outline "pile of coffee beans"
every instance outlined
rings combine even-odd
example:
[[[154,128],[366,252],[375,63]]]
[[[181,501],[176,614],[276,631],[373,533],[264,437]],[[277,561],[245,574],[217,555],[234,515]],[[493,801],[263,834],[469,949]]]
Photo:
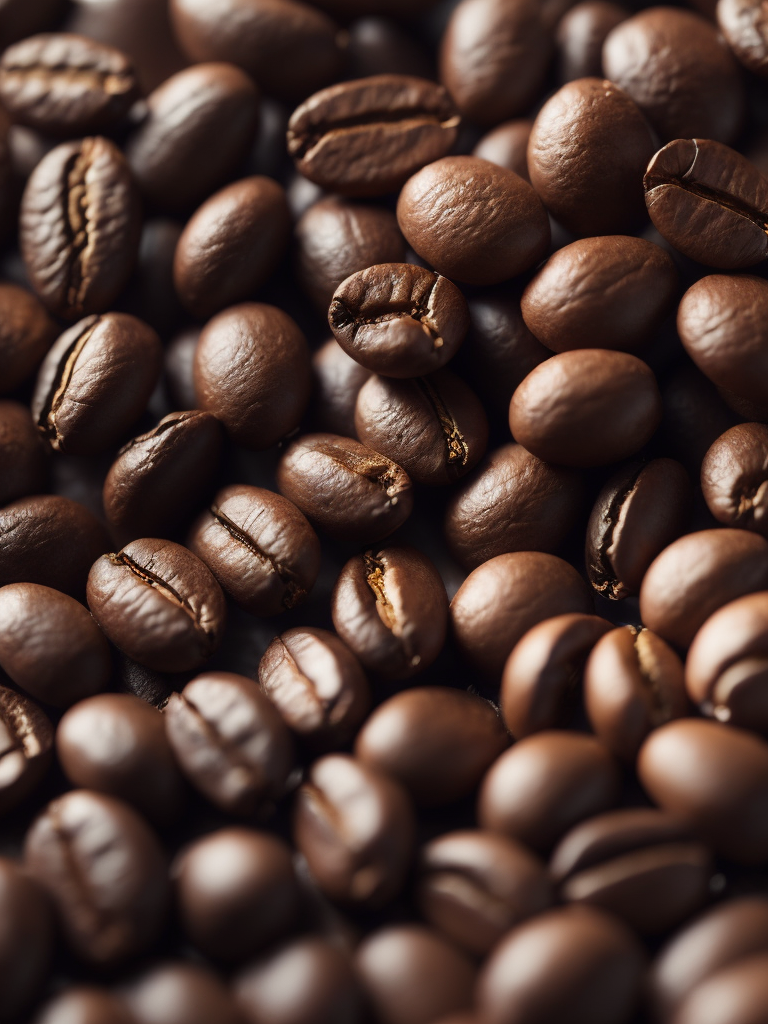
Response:
[[[689,0],[655,8],[639,0],[0,0],[0,1024],[766,1024],[768,1020],[768,20],[765,0]]]

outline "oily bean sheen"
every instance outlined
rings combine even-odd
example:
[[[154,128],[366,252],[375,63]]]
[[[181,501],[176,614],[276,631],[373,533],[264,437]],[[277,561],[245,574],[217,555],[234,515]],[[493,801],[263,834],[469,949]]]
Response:
[[[617,25],[629,17],[629,12],[621,6],[608,0],[582,0],[565,13],[556,27],[556,60],[558,79],[563,84],[580,78],[600,76],[602,72],[602,46],[609,32]]]
[[[686,998],[675,1016],[675,1024],[752,1024],[759,1021],[768,1006],[768,956],[764,953],[729,966],[703,982]]]
[[[39,493],[45,489],[48,466],[45,450],[28,408],[16,402],[0,400],[0,507],[27,495]]]
[[[334,294],[328,314],[328,322],[339,344],[356,360],[371,371],[394,377],[412,377],[424,375],[440,368],[454,356],[469,327],[469,312],[463,295],[450,280],[422,267],[401,263],[373,266],[352,275],[339,285]]]
[[[312,360],[313,382],[313,396],[310,409],[310,422],[315,430],[356,438],[355,417],[355,407],[359,390],[371,374],[343,350],[336,340],[332,337],[313,354]]]
[[[292,443],[282,457],[277,469],[277,488],[314,523],[334,539],[356,542],[379,540],[391,533],[407,519],[413,507],[413,496],[410,478],[399,465],[352,439],[330,434],[309,434]]]
[[[761,423],[743,423],[732,427],[715,440],[705,455],[701,468],[701,485],[703,496],[712,515],[724,524],[768,535],[768,521],[765,516],[768,509],[768,426]]]
[[[655,148],[653,137],[645,118],[631,98],[611,81],[597,78],[586,78],[566,84],[544,104],[536,118],[528,144],[528,164],[531,182],[546,207],[561,225],[577,236],[610,235],[632,230],[644,216],[642,176]]]
[[[112,1024],[134,1024],[133,1018],[120,999],[105,989],[90,985],[76,985],[66,989],[45,1004],[42,1008],[39,1015],[35,1017],[34,1024],[101,1024],[107,1020]]]
[[[196,669],[219,646],[226,616],[225,600],[218,583],[205,565],[190,551],[178,544],[160,539],[138,539],[115,553],[105,554],[95,562],[89,575],[87,593],[89,607],[101,628],[117,647],[136,661],[158,671],[176,672]]]
[[[145,950],[156,939],[164,919],[167,902],[167,887],[165,856],[157,839],[141,817],[122,801],[87,790],[72,790],[47,805],[25,836],[24,859],[26,868],[51,897],[68,945],[78,958],[95,965],[110,966]]]
[[[750,71],[764,78],[768,73],[768,25],[760,0],[720,0],[715,8],[718,25],[730,49],[740,63]]]
[[[179,961],[157,961],[138,977],[131,980],[120,993],[136,1024],[209,1024],[213,1020],[219,1024],[244,1024],[232,996],[221,979],[210,969],[202,965]]]
[[[472,151],[472,155],[510,169],[526,180],[529,180],[527,164],[527,147],[533,121],[521,118],[505,122],[490,131],[481,138]]]
[[[397,205],[398,222],[406,239],[418,255],[447,277],[467,284],[488,285],[506,280],[536,265],[545,255],[550,239],[549,223],[542,202],[528,183],[512,171],[476,157],[463,155],[445,157],[429,164],[410,178],[401,191]]]
[[[39,371],[32,399],[32,412],[42,436],[54,450],[79,455],[99,454],[119,440],[145,410],[160,373],[162,364],[162,352],[159,338],[151,327],[133,316],[123,313],[108,313],[86,317],[63,333],[47,354]]]
[[[0,969],[0,1019],[4,1022],[18,1019],[39,995],[48,967],[53,945],[53,921],[51,911],[43,890],[24,873],[20,865],[9,859],[1,858],[0,863]]]
[[[628,353],[596,349],[580,349],[557,354],[534,369],[517,388],[510,403],[509,423],[514,438],[533,454],[544,461],[575,467],[590,467],[610,464],[635,453],[650,439],[661,419],[662,403],[655,377],[646,363]]]
[[[31,37],[6,49],[0,61],[0,99],[14,121],[55,136],[78,136],[103,130],[120,121],[138,95],[138,84],[130,60],[118,50],[86,37],[65,33],[50,33]]]
[[[752,163],[734,150],[716,141],[697,139],[676,139],[657,152],[649,164],[644,178],[645,200],[651,220],[661,235],[683,254],[705,265],[727,270],[742,269],[762,262],[768,254],[768,181]]]
[[[34,791],[43,780],[51,763],[54,737],[52,724],[42,710],[28,698],[4,686],[0,686],[0,814],[4,814],[16,806]]]
[[[57,332],[56,326],[44,306],[37,297],[25,289],[11,283],[0,283],[0,360],[4,369],[0,383],[0,394],[9,394],[32,375],[55,339]]]
[[[618,600],[639,592],[644,575],[654,558],[682,533],[687,523],[691,502],[691,486],[689,478],[683,467],[676,460],[661,458],[645,463],[633,463],[616,472],[601,489],[588,521],[585,554],[587,574],[594,589],[611,600]]]
[[[124,288],[134,264],[139,242],[140,217],[137,194],[127,162],[115,145],[107,139],[97,136],[62,144],[51,151],[39,162],[28,179],[21,203],[19,243],[27,274],[34,291],[54,314],[71,321],[107,309]]]
[[[652,340],[654,333],[671,310],[678,293],[679,279],[672,257],[660,247],[644,239],[617,235],[582,239],[558,250],[538,271],[523,293],[521,309],[526,325],[538,340],[556,353],[579,348],[602,348],[636,351]]]
[[[293,113],[288,126],[287,147],[300,173],[329,191],[356,196],[374,196],[393,191],[421,167],[445,155],[452,147],[457,137],[459,117],[446,89],[428,80],[404,75],[385,74],[335,84],[306,99]]]
[[[480,401],[458,376],[446,368],[426,376],[397,381],[383,376],[372,376],[363,385],[357,397],[355,416],[356,433],[361,442],[396,461],[415,482],[437,485],[452,483],[473,469],[486,450],[488,434],[488,421]]]

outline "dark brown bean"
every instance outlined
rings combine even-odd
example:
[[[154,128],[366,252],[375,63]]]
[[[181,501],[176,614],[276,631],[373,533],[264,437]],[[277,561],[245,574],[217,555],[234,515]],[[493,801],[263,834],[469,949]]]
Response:
[[[768,498],[768,427],[761,423],[747,423],[733,426],[715,440],[704,457],[701,468],[701,484],[703,496],[712,515],[724,524],[768,535],[768,522],[765,517]]]
[[[42,1006],[39,1016],[35,1017],[34,1024],[102,1024],[108,1020],[111,1024],[134,1024],[133,1018],[121,1001],[107,990],[93,985],[72,985]]]
[[[33,420],[27,408],[18,402],[0,400],[0,507],[14,500],[38,493],[45,489],[48,465],[45,450]]]
[[[0,937],[0,1020],[3,1024],[20,1018],[38,997],[45,980],[53,947],[53,918],[47,898],[41,888],[30,878],[16,862],[3,858],[0,862],[0,918],[3,922]]]
[[[355,417],[355,405],[360,388],[371,375],[369,371],[350,357],[332,336],[312,356],[313,382],[313,396],[310,408],[310,419],[314,430],[356,438]]]
[[[740,962],[726,968],[705,980],[687,996],[675,1016],[675,1024],[751,1024],[760,1020],[768,1006],[768,980],[766,973],[768,966],[768,955],[764,953]]]
[[[716,15],[718,26],[731,51],[742,65],[755,74],[764,78],[768,72],[768,31],[760,3],[755,0],[722,0],[716,7]]]
[[[56,326],[43,305],[32,293],[14,284],[2,283],[0,287],[0,358],[3,368],[3,374],[0,383],[0,394],[12,393],[33,374],[56,337],[57,331]]]
[[[529,180],[527,161],[527,147],[533,122],[526,119],[516,119],[498,125],[482,137],[472,151],[472,155],[484,159],[513,171],[525,180]]]
[[[52,760],[54,735],[52,725],[45,713],[29,698],[4,686],[0,686],[0,814],[4,814],[16,806],[32,793],[44,778]]]
[[[733,422],[733,417],[714,385],[691,362],[684,362],[672,371],[662,376],[659,383],[663,402],[663,415],[659,435],[665,451],[683,464],[694,480],[699,476],[702,459],[711,445]]]
[[[556,33],[556,57],[558,80],[562,84],[578,79],[602,75],[602,47],[607,36],[614,27],[629,17],[629,11],[610,0],[582,0],[567,11],[558,23]]]
[[[205,966],[181,961],[162,961],[154,964],[122,989],[120,994],[137,1024],[210,1024],[213,1020],[219,1024],[244,1024],[230,991],[215,973]]]

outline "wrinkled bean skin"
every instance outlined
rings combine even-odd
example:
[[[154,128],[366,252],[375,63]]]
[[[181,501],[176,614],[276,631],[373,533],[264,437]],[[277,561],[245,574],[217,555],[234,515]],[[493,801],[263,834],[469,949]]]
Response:
[[[3,858],[0,862],[0,990],[1,1001],[0,1020],[4,1023],[17,1019],[32,1003],[38,995],[48,967],[53,947],[53,920],[51,910],[43,890],[13,861]]]
[[[207,1024],[214,1019],[219,1024],[244,1024],[231,994],[217,975],[205,966],[179,961],[160,961],[131,981],[120,993],[137,1024]]]
[[[33,374],[55,339],[57,332],[55,324],[38,298],[30,292],[14,284],[2,283],[0,287],[0,357],[3,367],[3,374],[0,383],[0,394],[9,394]]]
[[[52,724],[43,711],[27,697],[4,686],[0,686],[0,816],[12,809],[24,800],[40,785],[48,770],[52,759],[54,735]]]
[[[768,74],[768,27],[761,4],[755,0],[719,0],[716,9],[717,23],[731,51],[740,63],[750,71],[763,78]]]
[[[19,403],[0,400],[0,506],[5,505],[11,501],[44,491],[48,473],[46,453],[33,420],[27,408]]]
[[[753,531],[766,536],[768,532],[768,522],[765,515],[768,498],[768,425],[754,423],[733,426],[715,440],[705,455],[701,468],[701,487],[707,506],[714,517],[725,525]]]

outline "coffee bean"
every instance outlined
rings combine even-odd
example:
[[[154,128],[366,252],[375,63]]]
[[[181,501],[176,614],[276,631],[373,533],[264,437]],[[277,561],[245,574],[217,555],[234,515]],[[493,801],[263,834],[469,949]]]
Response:
[[[768,72],[768,34],[760,5],[754,0],[723,0],[716,8],[717,24],[731,51],[742,65],[755,74],[764,78]]]
[[[415,548],[406,545],[367,550],[348,561],[337,579],[331,600],[331,610],[335,629],[365,668],[389,679],[406,679],[426,669],[440,653],[445,642],[448,623],[448,599],[439,573],[429,558]]]
[[[315,761],[298,793],[294,809],[293,841],[306,860],[315,883],[331,899],[345,903],[379,907],[389,902],[402,889],[413,851],[415,822],[410,800],[401,785],[377,770],[345,755],[333,754]]]
[[[324,532],[335,539],[356,542],[379,540],[391,533],[407,519],[412,509],[413,499],[410,479],[403,469],[389,459],[353,440],[335,434],[306,434],[286,450],[277,467],[277,484],[281,492]]]
[[[285,722],[306,744],[315,749],[337,749],[347,743],[355,734],[370,705],[371,697],[367,679],[355,655],[335,634],[323,629],[302,627],[287,630],[271,642],[259,663],[258,678],[262,690],[274,704]]]
[[[33,374],[56,337],[57,331],[56,326],[43,305],[35,295],[16,285],[8,283],[0,283],[0,358],[3,368],[3,374],[0,383],[0,394],[12,393]]]
[[[513,171],[525,180],[529,180],[527,161],[527,147],[533,121],[525,119],[515,119],[504,123],[492,129],[481,138],[472,151],[473,156],[484,159]]]
[[[349,38],[346,55],[347,73],[350,78],[360,78],[368,75],[389,74],[400,74],[426,78],[436,78],[434,61],[420,39],[409,33],[407,27],[385,17],[361,16],[349,26]],[[386,15],[387,11],[383,9],[379,13]],[[379,2],[378,7],[387,6]]]
[[[355,196],[377,196],[396,190],[419,168],[445,155],[456,141],[459,118],[452,101],[445,89],[429,80],[402,75],[377,75],[331,86],[305,100],[293,113],[288,126],[287,147],[300,173],[329,191]]]
[[[436,160],[412,176],[401,190],[397,206],[398,223],[406,239],[413,249],[439,273],[466,284],[483,285],[499,283],[525,271],[538,263],[545,254],[550,240],[549,224],[542,202],[528,183],[513,172],[476,157],[452,156]]]
[[[355,405],[360,388],[371,375],[369,371],[349,356],[334,338],[330,338],[312,356],[313,384],[313,397],[310,410],[311,423],[315,430],[355,438]]]
[[[768,523],[765,518],[768,486],[768,425],[754,423],[733,426],[715,440],[704,457],[701,468],[701,485],[704,498],[711,513],[719,521],[728,525],[768,535]]]
[[[661,419],[661,399],[655,377],[646,363],[628,353],[595,349],[581,349],[557,354],[534,369],[517,388],[510,403],[509,423],[514,438],[539,459],[568,466],[585,467],[606,465],[634,454],[650,439]]]
[[[198,406],[220,418],[233,442],[254,450],[262,450],[270,447],[297,427],[308,402],[311,384],[309,353],[304,335],[292,318],[275,306],[258,303],[244,303],[224,310],[207,323],[200,336],[194,359],[194,377]]]
[[[153,329],[133,316],[121,313],[109,313],[104,315],[86,317],[61,335],[46,356],[39,371],[32,402],[32,412],[42,436],[54,450],[80,455],[99,454],[119,440],[145,410],[160,373],[162,362],[160,340]]]
[[[339,285],[334,294],[328,314],[328,322],[339,344],[355,359],[372,372],[398,378],[422,376],[438,369],[451,359],[460,345],[469,326],[469,315],[466,302],[458,288],[447,279],[422,267],[402,263],[373,266],[354,274]]]
[[[4,814],[20,803],[36,789],[44,777],[51,763],[53,750],[53,726],[43,711],[27,697],[4,686],[0,686],[0,814]]]
[[[572,613],[547,619],[530,629],[515,645],[504,667],[500,697],[502,713],[506,724],[515,739],[519,739],[544,730],[567,726],[579,703],[580,687],[587,658],[598,640],[612,628],[609,622],[595,615]]]
[[[193,554],[181,545],[158,539],[140,539],[132,542],[116,553],[105,554],[94,563],[88,578],[87,597],[92,614],[110,640],[128,656],[158,671],[178,672],[198,668],[220,644],[226,615],[225,601],[218,583],[204,564]]]
[[[86,790],[72,790],[50,803],[33,824],[26,836],[24,854],[25,867],[51,897],[68,946],[81,960],[93,965],[110,966],[146,950],[156,939],[164,920],[168,895],[164,854],[157,839],[139,815],[121,801]]]
[[[201,330],[196,327],[191,327],[175,335],[165,349],[164,360],[164,381],[172,407],[176,409],[192,409],[196,402],[193,370],[195,353]]]
[[[68,988],[45,1004],[39,1016],[35,1016],[35,1024],[103,1024],[108,1021],[112,1024],[134,1024],[133,1018],[127,1009],[118,998],[105,989],[90,985],[76,985]]]
[[[97,136],[59,145],[43,158],[29,177],[21,203],[19,243],[27,274],[35,292],[55,315],[72,320],[108,309],[125,286],[134,264],[139,242],[140,215],[135,187],[125,158],[113,143]]]
[[[120,992],[136,1024],[209,1024],[214,1020],[219,1024],[243,1024],[242,1018],[228,989],[215,973],[203,965],[179,961],[166,961],[155,964],[132,981]]]
[[[714,441],[731,426],[734,418],[715,387],[691,362],[687,361],[659,380],[663,404],[663,415],[659,436],[667,452],[683,464],[691,476],[698,478],[703,458]]]
[[[768,964],[768,955],[764,953],[726,968],[701,983],[685,1000],[674,1017],[677,1024],[696,1024],[705,1020],[707,1024],[748,1024],[759,1019],[768,1006],[768,980],[765,975]]]
[[[278,712],[252,680],[229,672],[209,672],[195,678],[178,694],[172,695],[164,711],[167,735],[182,770],[199,791],[214,804],[231,814],[248,817],[265,805],[282,797],[295,758],[291,737]]]
[[[47,467],[46,453],[28,409],[20,403],[0,400],[0,507],[12,501],[44,490],[47,477]]]
[[[612,29],[629,17],[629,11],[610,0],[582,0],[566,12],[557,25],[556,38],[557,54],[556,58],[558,79],[561,84],[587,77],[597,77],[602,75],[602,49],[604,41]]]
[[[53,922],[51,910],[43,890],[13,861],[3,858],[0,862],[0,916],[4,924],[0,936],[0,1019],[4,1022],[20,1018],[38,996],[44,983],[53,947]]]

